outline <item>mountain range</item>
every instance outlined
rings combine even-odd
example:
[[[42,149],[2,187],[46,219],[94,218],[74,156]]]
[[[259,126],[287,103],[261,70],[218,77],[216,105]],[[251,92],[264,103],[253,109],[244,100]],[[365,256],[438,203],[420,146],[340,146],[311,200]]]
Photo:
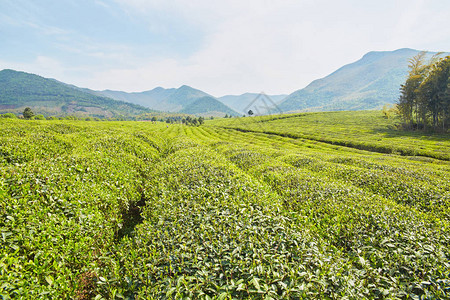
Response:
[[[327,76],[313,81],[307,86],[288,95],[270,95],[251,93],[245,93],[241,95],[227,95],[217,98],[200,90],[184,85],[178,88],[166,88],[159,87],[146,91],[133,93],[110,90],[98,91],[78,87],[36,75],[7,69],[0,72],[0,113],[7,112],[20,113],[27,106],[31,107],[35,112],[50,115],[61,115],[74,114],[104,117],[131,116],[158,111],[172,113],[192,114],[199,116],[222,116],[226,115],[237,116],[247,113],[246,109],[263,97],[265,102],[275,104],[277,109],[267,110],[271,113],[305,111],[356,110],[377,109],[388,103],[395,103],[399,96],[399,87],[405,81],[408,71],[408,61],[420,51],[406,48],[393,51],[375,51],[367,53],[358,61],[345,65]],[[429,57],[436,53],[427,53]]]
[[[222,116],[227,115],[238,116],[238,113],[207,93],[201,91],[185,85],[178,88],[164,89],[159,87],[149,91],[138,93],[129,93],[118,91],[96,91],[67,84],[59,81],[20,71],[5,69],[0,72],[0,113],[12,112],[19,115],[26,107],[31,107],[34,112],[38,114],[62,116],[66,115],[89,116],[104,118],[119,117],[130,117],[142,114],[160,111],[201,116]]]
[[[182,113],[192,114],[202,116],[222,116],[226,115],[239,116],[237,112],[224,104],[212,96],[202,91],[186,85],[176,88],[172,88],[166,89],[158,87],[148,91],[128,93],[121,91],[106,90],[102,91],[96,91],[85,89],[85,91],[96,95],[109,97],[116,100],[126,101],[159,111]]]
[[[323,78],[313,81],[305,88],[295,91],[278,104],[277,109],[283,112],[304,111],[360,110],[375,109],[381,108],[385,104],[393,104],[398,100],[400,92],[399,90],[400,86],[406,79],[408,71],[408,61],[421,51],[405,48],[392,51],[375,51],[367,53],[359,60],[353,63],[345,65],[329,75]],[[428,53],[426,57],[431,57],[434,53]]]

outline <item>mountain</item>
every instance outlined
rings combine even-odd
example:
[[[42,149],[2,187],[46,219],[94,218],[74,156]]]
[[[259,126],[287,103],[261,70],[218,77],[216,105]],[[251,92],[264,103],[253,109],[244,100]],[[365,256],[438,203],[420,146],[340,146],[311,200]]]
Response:
[[[6,112],[21,113],[25,107],[30,107],[36,114],[55,115],[72,115],[102,117],[131,116],[153,111],[149,109],[138,105],[88,93],[79,88],[51,79],[28,73],[6,69],[0,72],[0,112]]]
[[[102,91],[98,91],[86,90],[89,92],[93,93],[97,95],[104,96],[117,100],[124,101],[155,109],[158,110],[167,111],[166,107],[160,105],[160,103],[170,96],[176,89],[164,89],[159,87],[150,91],[129,93],[121,91],[106,90]]]
[[[399,97],[399,89],[401,84],[405,81],[408,71],[408,61],[420,51],[407,48],[391,51],[380,51],[370,52],[365,55],[359,60],[353,63],[344,66],[324,78],[316,80],[303,89],[298,90],[286,97],[277,107],[283,112],[294,111],[319,111],[342,110],[354,110],[377,109],[388,103],[396,103]],[[428,53],[429,57],[435,53]]]
[[[193,114],[203,116],[223,116],[223,113],[230,115],[236,115],[236,112],[215,98],[211,96],[205,96],[196,100],[192,103],[185,107],[179,111],[180,113]]]
[[[230,95],[222,96],[217,99],[234,110],[242,114],[246,114],[249,108],[252,104],[261,94],[255,93],[245,93],[241,95]],[[265,95],[274,103],[278,103],[284,99],[288,95]]]
[[[190,114],[209,116],[222,116],[226,114],[237,115],[239,114],[234,111],[212,96],[202,91],[186,85],[176,88],[165,89],[160,87],[158,87],[152,90],[142,92],[128,93],[120,91],[113,91],[109,90],[101,91],[90,91],[98,95],[103,95],[118,100],[126,101],[144,106],[153,109],[163,111],[186,113],[188,110]],[[201,107],[199,103],[204,103],[206,107]],[[205,97],[209,100],[204,99]]]

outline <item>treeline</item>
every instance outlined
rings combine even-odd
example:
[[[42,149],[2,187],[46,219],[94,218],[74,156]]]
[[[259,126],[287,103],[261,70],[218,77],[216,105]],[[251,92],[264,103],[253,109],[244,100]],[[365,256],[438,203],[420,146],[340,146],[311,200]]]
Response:
[[[122,117],[107,118],[89,117],[82,117],[71,115],[66,116],[62,117],[57,117],[53,116],[45,117],[43,114],[35,115],[29,108],[24,111],[23,115],[18,116],[12,113],[0,114],[0,118],[11,118],[15,119],[19,118],[29,120],[68,120],[91,121],[143,121],[142,119],[133,119]],[[189,116],[185,117],[176,116],[174,117],[166,117],[163,119],[157,119],[155,116],[150,119],[144,121],[160,122],[165,122],[169,124],[183,124],[193,126],[199,126],[204,124],[205,119],[202,117],[197,117],[199,118]]]
[[[166,123],[179,123],[187,125],[196,126],[200,126],[200,125],[204,124],[204,118],[202,117],[194,118],[196,117],[187,116],[186,118],[174,117],[170,117],[166,119]]]
[[[440,59],[439,53],[433,56],[430,60],[426,60],[426,52],[421,52],[410,60],[408,77],[400,89],[401,93],[398,103],[398,109],[400,115],[404,121],[404,127],[408,129],[426,129],[441,130],[445,131],[449,128],[450,120],[450,55]]]
[[[126,121],[133,120],[129,118],[131,117],[116,117],[106,118],[102,116],[100,117],[95,117],[91,116],[85,117],[73,115],[61,116],[47,116],[47,117],[41,114],[34,115],[25,117],[26,116],[21,115],[17,115],[13,113],[3,113],[5,114],[0,114],[0,118],[18,119],[33,120],[67,120],[90,121]]]
[[[54,116],[45,116],[42,114],[35,114],[30,107],[26,107],[21,114],[8,113],[0,114],[0,118],[12,118],[16,119],[19,118],[29,120],[69,120],[92,121],[141,121],[164,122],[172,124],[176,123],[197,126],[203,124],[205,119],[201,117],[196,118],[196,117],[185,114],[166,114],[162,113],[158,115],[148,113],[130,117],[131,116],[119,116],[107,118],[103,116],[84,116],[76,115]]]

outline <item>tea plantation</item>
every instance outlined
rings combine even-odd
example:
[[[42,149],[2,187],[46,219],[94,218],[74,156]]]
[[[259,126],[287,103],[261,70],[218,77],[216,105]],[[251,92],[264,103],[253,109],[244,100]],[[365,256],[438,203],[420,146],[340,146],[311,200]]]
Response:
[[[403,133],[393,127],[393,120],[383,119],[380,112],[336,112],[212,120],[199,127],[163,123],[135,122],[37,121],[0,119],[0,294],[3,299],[388,299],[450,299],[450,134]]]

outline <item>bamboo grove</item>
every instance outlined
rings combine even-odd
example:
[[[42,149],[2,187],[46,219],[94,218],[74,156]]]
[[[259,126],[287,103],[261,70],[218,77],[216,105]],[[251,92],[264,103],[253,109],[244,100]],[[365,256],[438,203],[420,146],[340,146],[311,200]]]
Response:
[[[439,58],[440,54],[434,55],[428,62],[426,59],[426,52],[421,52],[410,60],[409,67],[409,74],[404,84],[402,84],[400,89],[401,93],[398,103],[399,111],[404,121],[404,126],[409,129],[427,129],[440,130],[444,131],[449,128],[450,118],[450,55],[443,58]]]

